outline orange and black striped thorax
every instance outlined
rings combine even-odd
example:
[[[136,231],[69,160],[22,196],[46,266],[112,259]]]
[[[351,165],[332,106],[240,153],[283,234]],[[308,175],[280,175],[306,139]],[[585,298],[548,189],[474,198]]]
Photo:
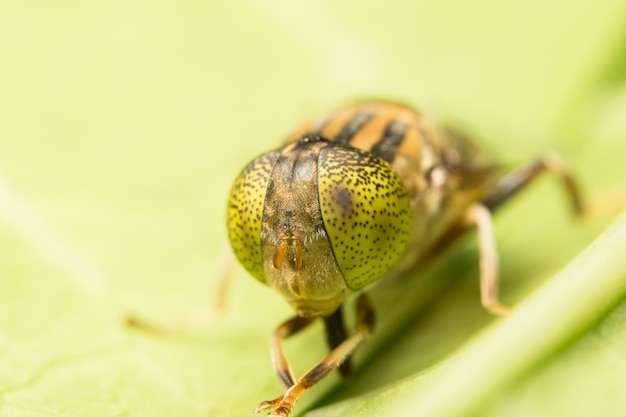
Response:
[[[439,146],[434,129],[428,120],[411,108],[394,103],[386,102],[364,102],[343,109],[336,112],[323,115],[305,123],[289,138],[288,142],[293,142],[306,135],[318,135],[334,142],[369,151],[387,162],[392,163],[397,155],[406,155],[420,160],[425,147],[434,152]]]
[[[492,175],[493,165],[483,152],[465,137],[452,130],[439,126],[431,120],[410,107],[392,102],[373,101],[358,103],[334,112],[328,113],[305,122],[288,138],[287,142],[295,142],[306,136],[319,136],[333,142],[368,151],[388,162],[406,179],[406,164],[410,164],[413,170],[426,175],[435,168],[439,168],[473,177],[477,173],[482,177],[488,172]]]

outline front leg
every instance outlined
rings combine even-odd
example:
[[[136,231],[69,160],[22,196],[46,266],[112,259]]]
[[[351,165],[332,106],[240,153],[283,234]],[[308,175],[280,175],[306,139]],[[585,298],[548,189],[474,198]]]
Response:
[[[357,314],[354,334],[345,340],[334,349],[323,359],[311,368],[300,378],[288,388],[284,395],[270,401],[264,401],[255,409],[255,413],[265,410],[274,409],[268,416],[281,417],[287,417],[291,412],[295,403],[304,392],[319,381],[331,371],[339,366],[371,332],[374,324],[374,312],[371,303],[365,294],[361,294],[358,298],[356,308]],[[279,356],[283,359],[285,364],[282,369],[276,368],[282,381],[286,382],[284,375],[293,375],[289,366],[282,353],[282,349],[278,348],[280,352]],[[272,344],[274,358],[276,358],[276,345]],[[304,318],[295,318],[285,323],[289,323],[298,319],[305,320]],[[298,330],[306,326],[302,326]]]
[[[348,338],[348,333],[344,324],[343,315],[343,306],[340,306],[335,312],[328,316],[323,317],[327,342],[330,352],[337,347]],[[351,372],[351,365],[350,356],[345,358],[345,359],[337,369],[343,378],[350,376]]]
[[[307,327],[315,321],[316,317],[303,317],[297,316],[280,325],[275,331],[271,341],[271,355],[274,368],[284,386],[288,388],[294,385],[296,380],[291,367],[286,359],[280,343],[284,339],[297,333]]]

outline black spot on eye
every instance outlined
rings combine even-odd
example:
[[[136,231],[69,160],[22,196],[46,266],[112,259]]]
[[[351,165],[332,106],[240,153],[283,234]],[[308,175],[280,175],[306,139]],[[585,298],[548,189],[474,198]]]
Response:
[[[338,187],[333,194],[333,199],[341,210],[344,215],[348,215],[352,211],[353,205],[352,196],[349,190],[342,187]]]

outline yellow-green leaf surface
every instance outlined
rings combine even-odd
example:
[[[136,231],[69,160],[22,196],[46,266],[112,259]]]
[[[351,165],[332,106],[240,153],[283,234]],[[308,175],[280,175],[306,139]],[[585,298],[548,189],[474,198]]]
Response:
[[[225,315],[199,327],[172,334],[155,335],[126,328],[123,319],[130,312],[157,322],[179,318],[214,302],[226,246],[225,207],[230,184],[248,161],[278,143],[300,120],[359,98],[381,97],[400,100],[467,129],[508,167],[523,163],[549,149],[562,153],[580,178],[587,195],[602,202],[603,212],[585,220],[574,219],[555,179],[545,176],[496,214],[504,303],[520,306],[507,318],[493,318],[479,306],[476,238],[470,235],[425,273],[376,286],[372,294],[379,316],[376,332],[355,354],[356,373],[344,384],[333,374],[298,401],[296,416],[398,415],[403,411],[432,416],[623,416],[626,406],[621,389],[626,371],[625,217],[616,217],[624,203],[626,176],[626,4],[622,0],[588,1],[307,1],[156,2],[88,1],[10,1],[0,3],[0,416],[238,416],[250,414],[258,402],[276,397],[283,390],[271,367],[268,340],[275,326],[293,313],[282,300],[238,268]],[[320,325],[284,344],[298,374],[326,354]]]

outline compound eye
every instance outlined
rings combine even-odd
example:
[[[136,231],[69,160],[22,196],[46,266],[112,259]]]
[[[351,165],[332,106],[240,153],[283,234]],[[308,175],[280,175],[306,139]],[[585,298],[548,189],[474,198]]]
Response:
[[[229,239],[235,255],[248,272],[261,282],[265,282],[263,263],[261,240],[262,219],[268,184],[273,168],[279,156],[278,150],[263,154],[247,165],[237,178],[232,186],[227,209],[227,225]]]
[[[328,234],[336,261],[349,288],[356,290],[363,288],[380,278],[396,264],[405,251],[407,246],[411,227],[411,216],[408,195],[401,179],[387,162],[369,152],[347,147],[335,146],[328,146],[320,151],[318,163],[318,186],[321,212],[325,228]]]

